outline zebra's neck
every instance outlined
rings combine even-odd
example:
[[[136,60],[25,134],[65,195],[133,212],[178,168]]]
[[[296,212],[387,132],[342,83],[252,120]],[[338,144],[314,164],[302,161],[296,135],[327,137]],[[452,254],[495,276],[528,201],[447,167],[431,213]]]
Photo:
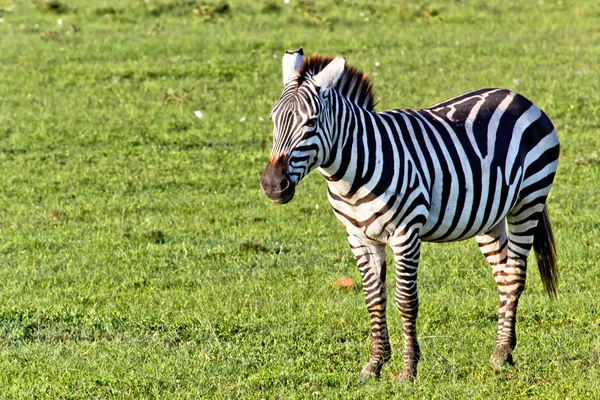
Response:
[[[363,188],[369,190],[369,182],[374,181],[384,164],[384,158],[391,159],[398,159],[403,157],[396,153],[394,157],[383,157],[382,144],[389,150],[400,151],[397,146],[386,146],[381,142],[389,141],[389,138],[382,138],[379,126],[382,122],[379,115],[356,105],[335,91],[331,97],[331,106],[329,110],[329,116],[332,147],[331,152],[327,160],[320,169],[322,174],[329,183],[329,187],[335,194],[348,198],[354,197]]]

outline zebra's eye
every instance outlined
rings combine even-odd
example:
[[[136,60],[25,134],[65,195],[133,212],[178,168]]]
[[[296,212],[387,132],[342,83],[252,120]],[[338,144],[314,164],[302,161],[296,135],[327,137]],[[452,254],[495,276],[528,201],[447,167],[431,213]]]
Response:
[[[312,118],[308,120],[307,121],[304,126],[310,128],[316,126],[318,119],[316,118]]]

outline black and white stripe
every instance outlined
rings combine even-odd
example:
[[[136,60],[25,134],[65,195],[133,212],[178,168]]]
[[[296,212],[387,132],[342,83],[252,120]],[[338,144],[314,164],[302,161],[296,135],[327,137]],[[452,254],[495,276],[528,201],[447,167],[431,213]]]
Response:
[[[550,120],[540,109],[521,95],[505,89],[483,89],[467,93],[425,109],[401,109],[374,113],[371,85],[363,73],[345,65],[344,60],[314,56],[300,61],[301,53],[293,52],[284,57],[284,92],[271,113],[275,128],[273,152],[260,184],[266,194],[277,203],[291,201],[297,183],[317,166],[328,183],[328,197],[335,214],[346,227],[350,244],[362,276],[367,306],[371,320],[373,341],[371,358],[362,371],[362,377],[378,376],[382,366],[391,356],[386,319],[385,262],[385,244],[390,245],[394,253],[396,276],[395,302],[403,318],[405,341],[403,379],[414,379],[420,353],[415,326],[418,312],[417,277],[421,241],[444,242],[476,237],[481,250],[492,266],[500,297],[497,344],[491,360],[496,364],[512,363],[512,351],[516,345],[515,322],[518,299],[524,288],[527,256],[534,245],[543,282],[552,297],[556,292],[556,272],[552,234],[545,208],[545,202],[555,175],[559,153],[558,137]]]

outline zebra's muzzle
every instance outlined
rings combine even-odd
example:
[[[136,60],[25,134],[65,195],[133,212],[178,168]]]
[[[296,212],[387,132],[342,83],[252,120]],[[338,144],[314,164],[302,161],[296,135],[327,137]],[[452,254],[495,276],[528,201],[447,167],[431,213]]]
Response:
[[[287,203],[292,200],[295,192],[295,184],[290,180],[285,167],[281,167],[281,163],[269,163],[267,166],[261,178],[260,184],[261,188],[267,197],[273,202],[283,204]]]

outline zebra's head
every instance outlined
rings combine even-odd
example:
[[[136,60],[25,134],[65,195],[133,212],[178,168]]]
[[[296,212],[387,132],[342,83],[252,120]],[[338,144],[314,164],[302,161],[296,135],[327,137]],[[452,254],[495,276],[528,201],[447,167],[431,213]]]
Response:
[[[267,165],[261,178],[261,188],[270,200],[277,203],[287,203],[293,198],[296,186],[310,171],[326,162],[331,152],[332,141],[331,136],[331,120],[327,114],[330,89],[334,88],[344,71],[346,62],[343,58],[327,59],[328,64],[313,76],[309,71],[301,71],[306,62],[303,57],[303,52],[301,48],[293,52],[286,52],[282,60],[284,89],[280,98],[273,108],[270,116],[274,124],[274,133],[273,148]]]

